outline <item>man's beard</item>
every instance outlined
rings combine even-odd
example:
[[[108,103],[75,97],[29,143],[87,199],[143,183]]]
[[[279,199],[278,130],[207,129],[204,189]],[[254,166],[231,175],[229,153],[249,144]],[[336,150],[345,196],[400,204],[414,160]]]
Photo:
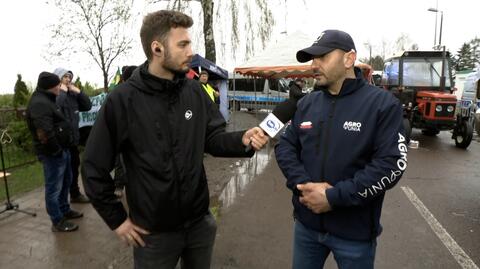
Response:
[[[181,69],[173,63],[171,55],[168,50],[169,49],[165,49],[165,59],[163,64],[163,68],[175,74],[177,74],[181,75],[186,74],[189,70],[189,68],[187,66],[185,69]]]

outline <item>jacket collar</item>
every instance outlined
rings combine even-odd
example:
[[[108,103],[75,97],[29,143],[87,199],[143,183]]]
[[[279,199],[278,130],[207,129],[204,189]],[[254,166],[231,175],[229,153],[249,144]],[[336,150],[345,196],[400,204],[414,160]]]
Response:
[[[54,102],[55,104],[56,98],[57,96],[55,94],[45,90],[38,88],[35,90],[35,94],[40,95],[42,95],[46,97],[50,100]]]
[[[326,87],[315,87],[314,91],[320,90],[322,91],[329,96],[334,97],[340,97],[348,95],[363,87],[366,83],[365,79],[363,78],[362,73],[360,68],[355,67],[354,70],[356,78],[352,79],[353,78],[349,78],[345,79],[343,83],[340,91],[338,95],[332,95],[328,90]]]
[[[140,90],[150,94],[169,93],[178,93],[182,88],[186,80],[185,74],[175,74],[173,80],[170,80],[157,77],[149,73],[148,68],[149,64],[147,60],[146,62],[136,69],[132,75],[132,79],[129,79],[134,86]]]

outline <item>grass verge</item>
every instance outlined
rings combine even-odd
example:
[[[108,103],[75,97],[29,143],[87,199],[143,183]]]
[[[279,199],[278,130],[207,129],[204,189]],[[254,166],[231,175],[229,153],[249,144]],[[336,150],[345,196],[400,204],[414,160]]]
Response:
[[[8,171],[6,172],[11,174],[7,177],[8,186],[10,197],[13,197],[18,195],[32,190],[43,185],[44,184],[43,169],[41,163],[37,161],[32,164],[30,164],[13,169],[6,170]],[[0,202],[4,202],[6,199],[6,195],[5,184],[2,176],[0,179]]]

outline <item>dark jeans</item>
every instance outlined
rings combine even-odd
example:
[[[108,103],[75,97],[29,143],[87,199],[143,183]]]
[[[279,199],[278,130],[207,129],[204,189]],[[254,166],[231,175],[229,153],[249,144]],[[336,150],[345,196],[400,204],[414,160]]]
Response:
[[[73,199],[73,197],[77,197],[81,194],[80,191],[78,183],[79,171],[80,160],[80,156],[79,151],[77,146],[73,146],[69,148],[69,150],[71,157],[71,166],[72,178],[72,182],[70,186],[70,195]]]
[[[174,269],[180,257],[181,259],[181,269],[209,269],[210,266],[217,226],[214,218],[210,213],[202,219],[193,224],[189,227],[176,232],[168,232],[141,236],[146,244],[145,247],[134,248],[134,269]]]
[[[293,269],[314,269],[323,268],[325,261],[330,253],[332,252],[337,263],[339,269],[373,269],[376,249],[376,239],[369,241],[356,241],[343,239],[328,233],[323,233],[312,230],[304,226],[301,222],[296,220],[294,230],[294,238]]]
[[[70,211],[70,206],[68,200],[68,194],[72,176],[70,165],[70,154],[68,150],[64,150],[59,156],[53,156],[39,155],[39,160],[42,162],[45,180],[45,194],[46,210],[50,217],[53,224],[56,224],[63,218],[64,214]]]

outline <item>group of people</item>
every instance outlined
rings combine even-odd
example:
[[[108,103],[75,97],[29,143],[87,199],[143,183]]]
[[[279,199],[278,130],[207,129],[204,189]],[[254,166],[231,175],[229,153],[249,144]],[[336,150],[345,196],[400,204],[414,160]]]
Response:
[[[79,112],[91,110],[91,104],[90,98],[72,83],[73,72],[63,68],[56,68],[53,73],[47,72],[40,73],[37,83],[37,87],[28,104],[26,115],[28,127],[32,134],[34,147],[37,155],[43,166],[45,182],[45,201],[47,212],[52,222],[52,231],[67,232],[78,230],[78,225],[69,220],[83,217],[83,213],[74,210],[70,207],[70,203],[88,203],[89,199],[80,192],[78,181],[79,175],[80,155],[78,147],[80,138],[79,127]]]
[[[182,268],[209,268],[216,232],[215,220],[209,210],[209,196],[203,160],[204,153],[224,157],[251,157],[270,140],[259,127],[235,132],[225,132],[226,124],[214,101],[215,93],[200,76],[201,83],[185,78],[193,54],[188,30],[193,24],[192,18],[178,11],[161,10],[145,16],[140,32],[141,42],[147,60],[134,71],[130,78],[109,94],[92,129],[85,149],[82,172],[85,191],[96,211],[121,240],[133,247],[135,268],[174,268],[180,259]],[[314,91],[308,95],[292,92],[298,107],[290,123],[275,148],[276,159],[291,191],[294,211],[293,269],[321,268],[331,251],[340,268],[373,268],[377,238],[382,230],[379,219],[385,192],[396,184],[405,170],[407,163],[401,104],[392,94],[367,84],[355,67],[356,51],[353,40],[347,33],[337,30],[328,30],[321,33],[311,46],[296,52],[298,62],[311,62],[316,82]],[[55,107],[55,99],[59,99],[61,77],[43,71],[39,76],[38,87],[29,106],[28,116],[37,151],[45,169],[46,190],[47,195],[47,210],[57,231],[65,220],[81,214],[71,210],[65,199],[71,175],[69,171],[72,138],[67,135],[71,122]],[[119,155],[122,159],[126,177],[125,186],[128,209],[116,198],[114,181],[110,175]],[[302,89],[304,81],[299,80],[296,87]]]

